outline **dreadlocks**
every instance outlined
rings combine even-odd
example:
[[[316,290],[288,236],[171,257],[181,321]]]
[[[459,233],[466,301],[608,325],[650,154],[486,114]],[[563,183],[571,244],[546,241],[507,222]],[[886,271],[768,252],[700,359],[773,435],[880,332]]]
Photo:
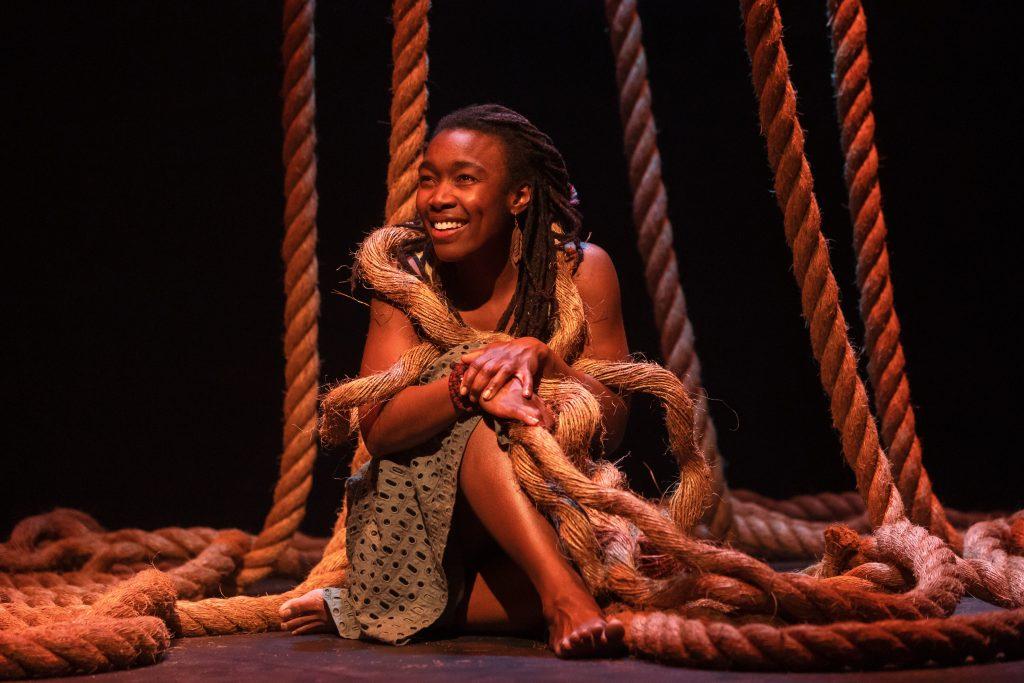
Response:
[[[456,129],[476,131],[498,137],[504,143],[510,187],[525,183],[531,186],[531,200],[520,218],[523,241],[516,290],[508,307],[498,323],[498,329],[517,337],[530,336],[545,340],[550,338],[557,311],[555,285],[558,253],[567,254],[576,268],[582,258],[580,243],[581,216],[574,206],[579,203],[570,182],[564,160],[550,138],[523,116],[500,104],[471,105],[450,113],[438,122],[431,139],[443,131]],[[425,247],[429,259],[430,240],[407,246],[412,250]],[[570,243],[575,249],[565,249]]]

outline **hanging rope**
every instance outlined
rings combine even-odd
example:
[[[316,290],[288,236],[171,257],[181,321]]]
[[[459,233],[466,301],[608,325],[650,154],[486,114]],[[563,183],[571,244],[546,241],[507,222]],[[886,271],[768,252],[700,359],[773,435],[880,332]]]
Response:
[[[904,506],[895,491],[888,463],[880,447],[877,429],[868,404],[866,391],[857,372],[856,357],[848,338],[845,319],[839,305],[839,289],[832,271],[817,201],[813,191],[813,178],[805,155],[803,134],[797,116],[795,92],[788,74],[788,59],[782,44],[781,20],[774,0],[742,0],[746,45],[751,60],[754,88],[758,99],[761,128],[766,139],[769,162],[773,172],[776,201],[784,215],[786,240],[793,254],[793,269],[800,289],[803,314],[809,325],[813,355],[818,362],[822,385],[829,397],[833,423],[840,433],[843,454],[855,474],[859,491],[867,506],[868,517],[873,527],[902,518]]]
[[[695,440],[692,400],[674,373],[650,363],[617,363],[577,357],[585,335],[584,311],[567,263],[560,265],[558,280],[559,317],[550,344],[582,370],[617,391],[651,393],[664,408],[670,447],[680,469],[680,482],[665,507],[643,499],[624,487],[624,478],[610,462],[591,462],[587,448],[601,418],[596,400],[577,382],[545,380],[538,391],[559,416],[554,435],[538,427],[511,426],[509,456],[521,486],[538,508],[552,516],[561,542],[594,595],[601,596],[626,625],[627,642],[636,654],[700,666],[792,667],[832,668],[1020,656],[1021,610],[959,618],[939,625],[931,620],[950,615],[966,589],[1008,606],[1020,607],[1024,595],[1019,591],[1022,515],[981,525],[965,536],[965,560],[956,557],[946,543],[902,518],[897,491],[888,483],[896,511],[868,538],[840,526],[826,531],[826,558],[805,573],[780,573],[750,556],[696,539],[687,533],[700,516],[711,478]],[[65,512],[23,522],[0,549],[0,571],[20,573],[69,570],[73,577],[50,588],[33,588],[30,579],[0,579],[0,604],[0,674],[2,678],[60,674],[153,662],[166,649],[166,638],[268,631],[280,627],[277,609],[284,600],[314,588],[342,583],[346,563],[344,509],[320,561],[298,588],[280,595],[190,601],[173,598],[182,578],[198,584],[203,595],[223,590],[232,573],[219,574],[221,586],[212,588],[195,565],[212,566],[216,556],[230,556],[247,538],[218,533],[205,548],[179,531],[163,534],[108,532],[82,513]],[[384,400],[415,380],[420,369],[456,342],[500,339],[498,334],[481,334],[457,322],[437,292],[394,264],[395,248],[414,233],[394,226],[373,232],[364,242],[357,259],[370,287],[405,308],[423,331],[425,340],[387,371],[337,384],[324,399],[321,432],[330,441],[351,429],[350,410],[359,404]],[[83,574],[85,567],[97,566],[100,573],[129,572],[158,552],[177,555],[167,572],[146,571],[112,586],[107,576]],[[711,658],[693,642],[714,642],[723,650]],[[910,657],[903,654],[915,632],[924,649]],[[144,552],[114,542],[132,537]],[[133,636],[144,624],[150,637]],[[939,642],[955,633],[957,642]]]
[[[823,561],[801,573],[782,573],[734,549],[709,544],[690,535],[711,490],[711,473],[697,443],[695,403],[674,373],[651,363],[609,362],[578,357],[587,333],[583,307],[567,262],[560,264],[556,285],[558,319],[549,345],[576,367],[619,392],[650,392],[664,409],[670,447],[680,470],[680,482],[664,506],[635,495],[612,463],[592,460],[588,448],[601,420],[597,400],[576,382],[545,380],[538,391],[559,417],[553,434],[539,427],[511,426],[509,456],[520,485],[539,509],[554,517],[557,534],[588,586],[624,623],[632,652],[672,663],[706,667],[818,669],[980,661],[1024,655],[1024,512],[974,525],[966,535],[961,559],[942,539],[906,521],[856,370],[826,252],[781,37],[781,23],[774,0],[745,0],[742,5],[760,112],[812,343],[847,460],[853,465],[873,532],[866,537],[843,525],[825,528]],[[183,600],[232,590],[231,579],[252,538],[235,530],[185,529],[106,531],[86,514],[64,509],[22,521],[0,547],[0,679],[63,675],[146,664],[161,658],[171,638],[278,630],[280,603],[314,588],[342,583],[346,565],[344,508],[318,563],[296,589],[280,595]],[[455,320],[439,293],[395,265],[395,248],[413,235],[403,227],[385,227],[368,236],[357,255],[367,284],[408,311],[425,338],[388,370],[335,385],[324,398],[320,434],[331,443],[353,431],[352,408],[394,396],[449,347],[469,341],[495,341],[504,335],[474,331]],[[286,575],[322,552],[320,542],[294,534],[276,569]],[[966,591],[1013,610],[947,619]],[[751,499],[736,501],[739,521],[771,511]],[[824,511],[784,501],[812,517]]]
[[[659,331],[660,350],[665,365],[679,376],[696,401],[696,432],[705,456],[714,474],[714,495],[705,517],[711,535],[724,539],[733,521],[727,486],[721,468],[715,426],[709,415],[707,400],[701,381],[701,365],[695,349],[695,337],[680,279],[673,240],[674,231],[667,211],[667,195],[661,173],[661,157],[657,142],[650,87],[648,82],[646,54],[642,42],[642,27],[635,0],[605,0],[605,12],[616,65],[615,69],[629,180],[633,194],[633,221],[638,237],[638,247],[644,263],[647,290],[653,304],[656,325]]]
[[[393,73],[392,77],[391,130],[389,145],[390,158],[387,173],[388,195],[385,212],[387,224],[395,224],[412,220],[415,216],[415,196],[418,168],[426,135],[426,122],[427,94],[426,81],[428,70],[427,52],[429,0],[395,0],[392,13],[395,30],[392,45]]]
[[[316,188],[314,58],[314,27],[315,0],[285,0],[283,15],[284,38],[282,48],[284,70],[282,126],[284,131],[283,161],[285,169],[284,190],[286,201],[284,217],[285,234],[281,252],[285,267],[284,283],[286,295],[284,348],[286,389],[283,411],[283,448],[273,505],[264,522],[263,529],[245,559],[245,568],[237,580],[245,586],[270,574],[275,561],[284,551],[301,523],[312,484],[312,470],[318,450],[313,435],[316,426],[320,365],[318,350],[319,304],[316,218],[318,203]]]
[[[904,354],[900,339],[900,325],[895,308],[886,237],[887,233],[878,174],[878,154],[874,140],[875,122],[872,106],[866,17],[860,0],[829,0],[828,6],[834,62],[834,81],[845,163],[844,175],[849,197],[849,208],[854,230],[854,245],[857,256],[857,281],[860,294],[860,313],[865,325],[865,340],[868,353],[868,372],[881,425],[881,433],[900,493],[914,521],[954,540],[958,537],[946,519],[942,506],[933,494],[930,479],[922,464],[922,446],[917,435]]]

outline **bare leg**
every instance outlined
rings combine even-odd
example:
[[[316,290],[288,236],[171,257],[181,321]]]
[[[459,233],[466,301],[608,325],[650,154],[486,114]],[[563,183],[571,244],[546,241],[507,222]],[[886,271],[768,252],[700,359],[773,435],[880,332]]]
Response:
[[[546,621],[551,649],[560,657],[608,656],[620,652],[625,629],[616,619],[606,620],[580,578],[559,549],[555,531],[521,491],[506,453],[499,448],[494,432],[482,422],[469,439],[460,472],[458,518],[459,539],[467,556],[486,557],[470,590],[461,621],[467,630],[508,633],[532,631]],[[296,634],[333,630],[333,623],[323,602],[323,591],[318,588],[281,605],[282,627]]]
[[[460,491],[482,526],[521,570],[536,591],[544,618],[548,623],[550,645],[557,655],[565,657],[608,656],[621,650],[624,628],[618,620],[606,620],[582,580],[559,550],[555,531],[520,489],[507,455],[498,445],[494,432],[482,422],[468,442],[460,473]],[[500,620],[500,613],[495,611],[495,602],[504,610],[511,626],[516,625],[507,607],[515,602],[501,599],[503,594],[514,593],[523,582],[514,571],[498,564],[488,567],[489,577],[481,571],[483,582],[478,581],[470,596],[466,619],[467,626]]]

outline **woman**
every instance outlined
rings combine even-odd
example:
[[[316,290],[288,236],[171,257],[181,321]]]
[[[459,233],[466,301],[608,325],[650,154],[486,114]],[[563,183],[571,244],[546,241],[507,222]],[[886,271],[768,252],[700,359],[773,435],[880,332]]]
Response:
[[[574,568],[560,550],[554,528],[521,491],[503,447],[503,421],[553,426],[552,414],[535,392],[542,377],[571,378],[585,385],[601,403],[606,450],[613,450],[621,439],[628,412],[623,399],[590,376],[577,371],[547,345],[556,311],[554,291],[557,260],[569,261],[575,268],[574,279],[585,307],[590,336],[582,355],[607,360],[628,359],[617,276],[606,251],[579,241],[580,219],[563,159],[548,137],[520,115],[499,105],[478,105],[459,110],[441,119],[423,157],[416,200],[419,226],[427,237],[410,245],[398,264],[441,291],[460,320],[476,330],[508,332],[512,341],[450,350],[417,385],[405,388],[389,401],[360,409],[360,431],[373,460],[349,482],[348,570],[345,587],[316,590],[281,605],[283,626],[295,633],[337,629],[345,637],[368,637],[394,643],[445,631],[505,633],[535,631],[546,625],[551,648],[561,657],[608,656],[622,650],[623,624],[605,617]],[[374,298],[360,375],[383,371],[420,341],[407,313],[381,298]]]

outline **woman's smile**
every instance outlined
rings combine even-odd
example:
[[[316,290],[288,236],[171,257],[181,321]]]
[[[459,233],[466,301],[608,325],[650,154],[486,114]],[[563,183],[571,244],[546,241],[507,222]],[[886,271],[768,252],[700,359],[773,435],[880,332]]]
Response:
[[[458,234],[462,232],[465,227],[469,225],[469,221],[464,219],[445,218],[440,217],[436,218],[431,218],[428,222],[431,238],[436,242],[450,242],[457,238]]]

